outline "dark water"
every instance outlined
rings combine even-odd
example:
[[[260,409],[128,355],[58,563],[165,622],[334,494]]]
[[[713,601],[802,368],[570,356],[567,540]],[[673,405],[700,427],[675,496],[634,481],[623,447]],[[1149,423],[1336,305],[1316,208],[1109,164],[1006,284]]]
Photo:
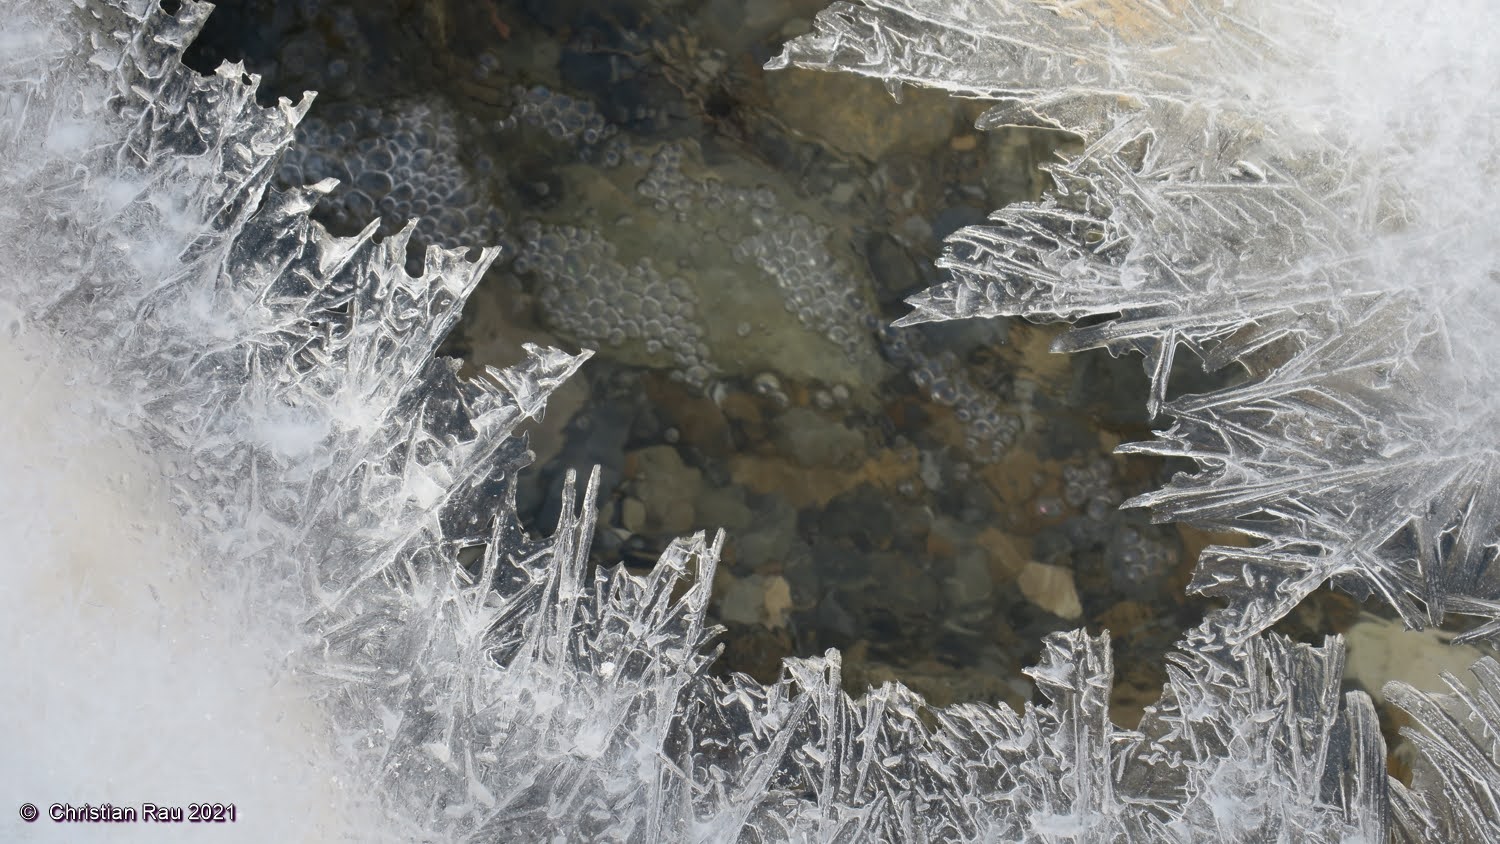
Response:
[[[1040,167],[1070,137],[1021,129],[981,134],[970,128],[979,106],[913,91],[899,105],[872,81],[798,70],[762,72],[785,38],[805,31],[821,2],[576,3],[253,0],[220,5],[189,58],[202,71],[230,58],[263,75],[264,99],[321,91],[281,174],[286,183],[341,180],[318,213],[328,227],[348,235],[378,216],[385,236],[417,219],[414,271],[423,245],[505,247],[445,350],[474,366],[511,364],[525,341],[600,350],[578,381],[558,393],[532,437],[539,463],[523,482],[522,513],[538,531],[551,527],[564,471],[601,465],[606,499],[594,550],[598,563],[646,567],[672,538],[695,530],[729,530],[713,611],[727,630],[719,667],[773,680],[783,657],[842,648],[849,690],[898,678],[937,703],[976,699],[1022,702],[1032,693],[1020,670],[1035,659],[1044,633],[1084,626],[1114,634],[1119,720],[1129,724],[1161,692],[1163,653],[1211,604],[1184,594],[1194,556],[1212,538],[1117,509],[1122,500],[1160,485],[1175,467],[1111,451],[1148,433],[1140,360],[1047,351],[1059,328],[990,320],[891,330],[906,297],[936,282],[942,237],[1007,203],[1035,199],[1048,182]],[[1339,629],[1354,617],[1352,602],[1327,594],[1289,620],[1286,631]]]

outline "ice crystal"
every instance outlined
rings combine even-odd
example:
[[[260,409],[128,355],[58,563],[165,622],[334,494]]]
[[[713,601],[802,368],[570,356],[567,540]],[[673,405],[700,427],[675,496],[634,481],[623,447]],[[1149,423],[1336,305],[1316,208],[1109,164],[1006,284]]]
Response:
[[[1106,707],[1113,675],[1107,636],[1054,634],[1034,675],[1043,698],[1020,712],[983,703],[935,709],[897,684],[852,699],[841,690],[839,655],[789,661],[779,683],[711,679],[704,613],[720,544],[701,535],[673,543],[649,574],[587,569],[598,473],[578,501],[570,478],[556,531],[543,539],[524,533],[514,512],[514,476],[529,457],[516,429],[586,357],[532,347],[519,365],[466,381],[432,353],[488,262],[430,249],[419,277],[403,269],[410,229],[384,240],[334,238],[306,217],[325,184],[279,194],[266,186],[307,104],[254,105],[254,79],[232,64],[205,78],[182,69],[178,56],[209,9],[191,1],[169,16],[154,0],[0,1],[0,310],[6,330],[0,372],[14,389],[0,432],[0,467],[5,473],[0,627],[7,635],[0,679],[11,740],[0,773],[7,801],[237,801],[243,823],[218,831],[258,841],[315,836],[353,840],[851,841],[856,840],[1380,840],[1389,831],[1472,830],[1475,795],[1494,780],[1491,766],[1413,793],[1385,780],[1383,744],[1364,694],[1340,695],[1341,645],[1298,645],[1276,635],[1227,636],[1211,623],[1186,635],[1161,701],[1134,731],[1112,725]],[[1468,741],[1493,744],[1493,732],[1471,732],[1412,701],[1435,738],[1423,744],[1442,773]],[[67,835],[72,827],[14,820],[7,837]],[[1492,724],[1493,666],[1481,665],[1485,692],[1467,701]],[[122,825],[120,834],[154,841],[161,830]]]
[[[1439,623],[1449,612],[1480,618],[1477,637],[1500,625],[1496,479],[1494,344],[1498,313],[1491,294],[1499,244],[1485,221],[1494,209],[1496,53],[1485,36],[1497,21],[1493,5],[1464,2],[1439,7],[1401,0],[1374,4],[1277,2],[1156,4],[875,0],[834,5],[775,62],[845,70],[996,101],[978,125],[1047,125],[1083,135],[1085,148],[1050,168],[1056,187],[1039,202],[1013,205],[950,237],[942,260],[950,279],[914,299],[908,322],[998,315],[1078,322],[1055,348],[1142,352],[1152,381],[1149,409],[1174,420],[1155,440],[1126,450],[1193,458],[1201,468],[1131,502],[1152,507],[1158,517],[1240,532],[1260,541],[1253,548],[1215,547],[1203,554],[1194,589],[1230,598],[1242,636],[1266,628],[1329,579],[1381,595],[1414,627]],[[1170,373],[1182,348],[1212,371],[1239,363],[1252,377],[1207,394],[1169,398]]]
[[[1500,664],[1487,656],[1470,668],[1478,682],[1472,690],[1450,674],[1443,677],[1452,690],[1450,695],[1426,694],[1404,683],[1388,683],[1386,696],[1409,713],[1420,727],[1402,730],[1420,752],[1414,775],[1415,794],[1398,789],[1394,806],[1404,841],[1488,841],[1500,838],[1500,807],[1495,787],[1500,781],[1500,755],[1497,751],[1496,736],[1500,734]]]

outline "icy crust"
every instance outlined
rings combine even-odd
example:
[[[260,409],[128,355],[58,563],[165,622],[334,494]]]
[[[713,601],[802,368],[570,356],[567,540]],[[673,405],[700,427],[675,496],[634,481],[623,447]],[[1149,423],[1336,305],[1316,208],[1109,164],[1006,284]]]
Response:
[[[701,840],[812,841],[1381,841],[1389,828],[1384,746],[1368,697],[1338,692],[1343,644],[1331,638],[1322,648],[1298,645],[1274,635],[1210,656],[1196,649],[1178,652],[1162,702],[1149,710],[1138,732],[1112,725],[1107,706],[1113,671],[1107,637],[1076,632],[1049,636],[1041,665],[1029,671],[1046,700],[1017,714],[1007,707],[968,703],[934,711],[900,685],[882,686],[856,701],[839,691],[839,658],[787,661],[787,677],[773,687],[713,684],[707,706],[693,777],[716,791],[737,780],[752,799],[728,801],[732,810],[701,824]]]
[[[1484,222],[1494,213],[1496,55],[1481,35],[1495,23],[1495,8],[1463,1],[1441,9],[1402,0],[1374,4],[1214,3],[872,2],[833,5],[773,63],[844,70],[999,101],[979,125],[1049,125],[1082,134],[1085,150],[1051,167],[1056,187],[1039,203],[1013,205],[951,236],[941,261],[949,280],[915,298],[904,323],[995,315],[1078,323],[1055,348],[1141,352],[1152,380],[1149,409],[1174,421],[1157,439],[1125,450],[1193,458],[1200,469],[1128,504],[1152,507],[1157,517],[1242,533],[1260,541],[1252,548],[1214,547],[1203,554],[1193,589],[1227,598],[1238,638],[1264,630],[1325,581],[1380,594],[1414,628],[1437,624],[1450,612],[1478,618],[1472,638],[1500,630],[1496,440],[1494,367],[1496,239]],[[1240,364],[1252,377],[1210,394],[1169,398],[1169,378],[1183,348],[1209,371]]]
[[[329,773],[364,803],[350,840],[897,841],[1382,840],[1392,819],[1403,829],[1470,829],[1458,798],[1408,794],[1383,776],[1383,745],[1363,694],[1338,695],[1343,650],[1335,639],[1316,649],[1267,634],[1232,642],[1208,625],[1185,638],[1162,701],[1133,732],[1109,723],[1109,641],[1079,632],[1051,636],[1034,675],[1046,700],[1020,712],[976,703],[934,711],[902,686],[884,686],[855,701],[841,691],[838,656],[790,661],[780,683],[711,679],[704,613],[720,544],[701,535],[673,544],[649,574],[587,570],[598,473],[578,501],[570,479],[556,533],[535,540],[518,525],[512,479],[529,456],[515,429],[585,357],[531,347],[524,363],[466,382],[432,352],[488,262],[430,250],[420,278],[403,271],[406,237],[334,239],[306,218],[318,187],[280,195],[265,183],[305,106],[254,107],[252,79],[231,65],[206,80],[181,69],[177,56],[208,9],[186,2],[175,20],[144,0],[40,4],[0,0],[0,178],[4,319],[50,333],[94,364],[77,379],[97,392],[78,412],[101,413],[157,461],[205,567],[205,594],[227,633],[255,630],[272,638],[278,681],[306,683],[327,729]],[[1403,808],[1390,814],[1387,788]]]
[[[1313,21],[1319,11],[1288,3],[1272,8],[1258,3],[1229,16],[1215,8],[1174,0],[1164,3],[1126,3],[1109,0],[1065,0],[925,2],[921,0],[867,0],[833,3],[818,15],[813,32],[786,43],[782,54],[768,62],[768,70],[796,66],[855,73],[882,80],[897,94],[902,84],[945,89],[961,96],[995,101],[998,105],[982,118],[981,126],[1013,125],[1055,128],[1088,136],[1111,124],[1122,108],[1177,108],[1186,102],[1235,97],[1234,81],[1264,70],[1267,60],[1267,31],[1278,16]]]
[[[1500,756],[1496,747],[1496,736],[1500,734],[1500,663],[1486,656],[1470,668],[1477,681],[1472,688],[1446,672],[1443,678],[1452,691],[1449,695],[1424,693],[1404,683],[1389,683],[1385,690],[1388,698],[1411,714],[1417,726],[1403,729],[1403,733],[1419,750],[1420,756],[1414,768],[1413,783],[1415,793],[1401,792],[1393,807],[1399,821],[1400,841],[1488,841],[1500,839],[1500,798],[1495,785],[1500,782]]]
[[[530,458],[514,426],[541,412],[545,396],[587,357],[529,347],[529,360],[476,381],[460,381],[455,364],[432,355],[494,253],[470,263],[458,252],[429,251],[419,279],[401,270],[409,231],[383,241],[332,238],[306,216],[323,185],[286,194],[267,193],[266,183],[307,104],[259,108],[253,100],[254,80],[232,65],[205,79],[182,68],[179,56],[209,9],[189,2],[172,18],[153,2],[4,4],[0,39],[7,47],[0,77],[0,180],[6,315],[49,331],[96,366],[79,380],[102,385],[86,412],[102,412],[153,452],[211,577],[213,602],[228,629],[277,629],[270,646],[291,655],[287,673],[318,688],[347,764],[328,772],[408,822],[392,834],[400,841],[449,829],[447,783],[430,770],[438,746],[429,733],[462,727],[475,698],[454,693],[444,718],[422,707],[434,688],[411,677],[466,678],[492,646],[453,605],[481,606],[493,591],[452,565],[456,549],[485,540],[507,480]],[[370,831],[350,823],[355,840]]]

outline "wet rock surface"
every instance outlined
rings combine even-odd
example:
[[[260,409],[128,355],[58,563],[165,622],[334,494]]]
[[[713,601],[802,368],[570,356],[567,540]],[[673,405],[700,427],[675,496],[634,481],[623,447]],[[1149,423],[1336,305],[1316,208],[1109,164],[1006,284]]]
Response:
[[[647,567],[672,538],[700,529],[729,531],[713,613],[727,629],[721,669],[773,680],[784,656],[842,648],[849,690],[900,679],[937,704],[976,699],[1024,702],[1032,692],[1019,669],[1035,661],[1044,633],[1083,626],[1113,631],[1118,679],[1114,700],[1126,725],[1161,693],[1164,651],[1213,604],[1184,594],[1193,557],[1213,538],[1117,509],[1122,500],[1161,484],[1175,467],[1112,453],[1118,444],[1146,437],[1145,376],[1137,359],[1051,354],[1054,327],[984,320],[893,330],[905,297],[936,282],[941,237],[1007,203],[1037,196],[1048,178],[1038,166],[1070,138],[1036,130],[974,131],[980,106],[917,90],[896,105],[878,84],[843,75],[759,69],[784,38],[804,30],[824,1],[498,2],[494,0],[252,0],[218,9],[190,58],[202,69],[243,58],[269,97],[321,91],[280,176],[286,184],[340,179],[318,212],[327,226],[347,235],[376,219],[385,235],[415,220],[417,244],[504,249],[444,350],[473,366],[512,364],[523,341],[599,350],[580,377],[557,394],[532,435],[539,462],[522,480],[518,505],[535,531],[552,528],[566,471],[602,466],[602,503],[594,561]],[[1322,634],[1354,624],[1353,602],[1325,592],[1286,623]]]

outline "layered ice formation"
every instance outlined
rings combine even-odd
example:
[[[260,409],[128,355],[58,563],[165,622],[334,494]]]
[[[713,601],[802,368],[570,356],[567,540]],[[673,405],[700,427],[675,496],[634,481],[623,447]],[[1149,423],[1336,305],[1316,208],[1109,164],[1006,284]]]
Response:
[[[428,249],[419,277],[404,269],[410,227],[377,241],[375,220],[357,238],[334,238],[306,216],[330,182],[280,192],[268,187],[308,103],[259,108],[240,66],[199,78],[178,61],[209,7],[187,1],[171,16],[153,0],[0,1],[0,309],[6,385],[0,686],[10,739],[0,761],[0,797],[44,807],[35,824],[9,815],[6,839],[78,840],[97,830],[51,820],[51,804],[237,803],[224,839],[743,841],[1265,841],[1494,840],[1500,666],[1481,661],[1476,689],[1445,698],[1391,690],[1420,723],[1423,761],[1412,789],[1386,776],[1384,745],[1368,697],[1341,693],[1342,643],[1300,644],[1258,631],[1267,615],[1228,616],[1184,634],[1162,698],[1134,731],[1110,722],[1108,635],[1054,634],[1032,672],[1042,697],[1021,712],[977,703],[937,709],[896,684],[851,699],[840,690],[838,654],[789,662],[779,683],[711,679],[704,613],[720,542],[701,535],[675,542],[647,575],[585,569],[597,486],[568,484],[555,534],[529,537],[515,518],[511,483],[529,454],[515,430],[587,356],[531,347],[526,360],[467,381],[433,351],[494,255]],[[1121,315],[1070,340],[1142,349],[1165,366],[1179,340],[1215,360],[1267,363],[1269,374],[1226,395],[1162,404],[1181,421],[1165,440],[1209,464],[1196,486],[1152,498],[1170,516],[1219,503],[1221,522],[1261,524],[1245,581],[1271,613],[1293,589],[1253,569],[1362,576],[1410,612],[1409,596],[1485,616],[1493,545],[1483,370],[1470,370],[1488,335],[1455,329],[1458,314],[1488,325],[1474,293],[1488,278],[1489,237],[1476,223],[1456,232],[1425,226],[1484,192],[1449,180],[1439,198],[1359,181],[1380,161],[1302,142],[1319,137],[1192,98],[1229,80],[1281,93],[1253,60],[1265,30],[1193,9],[1175,56],[1148,38],[1176,18],[1096,20],[1114,4],[977,7],[836,6],[789,55],[1019,101],[1021,117],[1055,112],[1063,126],[1102,137],[1058,181],[1072,192],[957,235],[953,284],[919,301],[919,314]],[[1404,296],[1391,270],[1438,254],[1456,284]],[[1439,115],[1463,126],[1474,155],[1494,153],[1487,111]],[[1172,71],[1222,51],[1229,64],[1209,78]],[[124,822],[106,830],[116,839],[162,840],[163,830]],[[1148,89],[1115,90],[1134,48]],[[1111,111],[1144,103],[1149,129]],[[1007,84],[1005,57],[1040,81]],[[1345,254],[1363,227],[1388,237]],[[1470,157],[1481,183],[1493,162]]]

